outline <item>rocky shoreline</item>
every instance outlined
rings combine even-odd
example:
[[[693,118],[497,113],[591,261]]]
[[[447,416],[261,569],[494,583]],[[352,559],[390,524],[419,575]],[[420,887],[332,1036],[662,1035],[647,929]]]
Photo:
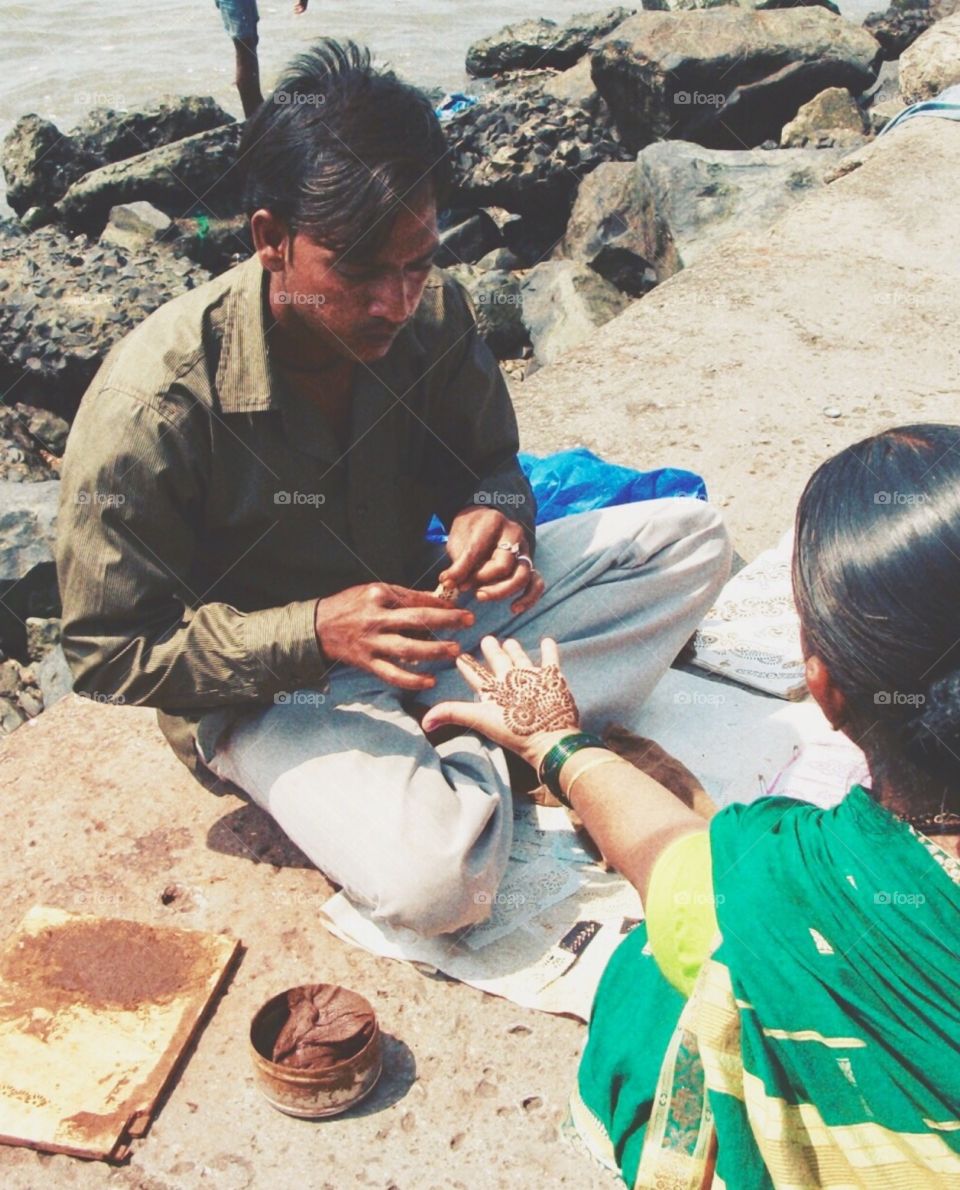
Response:
[[[466,69],[477,81],[466,100],[441,107],[455,172],[453,204],[444,217],[443,262],[471,293],[482,332],[514,384],[595,336],[597,329],[736,233],[762,231],[807,194],[844,172],[843,155],[868,144],[900,108],[960,81],[960,6],[956,0],[903,0],[858,26],[837,16],[829,2],[783,7],[760,0],[699,8],[694,0],[650,0],[649,10],[610,9],[558,25],[546,20],[523,21],[469,47]],[[234,165],[241,126],[209,98],[187,96],[134,112],[93,111],[68,135],[35,113],[21,118],[3,143],[2,162],[15,219],[0,223],[0,535],[0,732],[14,730],[70,689],[59,641],[59,610],[52,550],[61,457],[78,400],[110,347],[159,305],[250,254]]]

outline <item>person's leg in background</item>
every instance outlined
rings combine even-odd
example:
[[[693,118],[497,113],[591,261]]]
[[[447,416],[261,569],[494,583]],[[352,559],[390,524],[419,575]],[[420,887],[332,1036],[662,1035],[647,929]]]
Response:
[[[245,117],[249,117],[264,102],[260,85],[258,52],[258,37],[257,27],[259,18],[256,0],[215,0],[222,17],[225,29],[234,42],[236,66],[235,81],[242,105]]]

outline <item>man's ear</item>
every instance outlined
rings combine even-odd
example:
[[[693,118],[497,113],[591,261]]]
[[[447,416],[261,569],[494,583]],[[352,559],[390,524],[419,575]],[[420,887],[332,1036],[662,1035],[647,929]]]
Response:
[[[270,272],[281,272],[287,264],[292,247],[290,231],[286,222],[267,209],[259,209],[251,216],[250,223],[252,239],[262,266]]]
[[[806,682],[811,694],[824,713],[834,730],[843,730],[848,718],[846,699],[841,691],[834,683],[823,661],[815,653],[806,657],[805,666]]]

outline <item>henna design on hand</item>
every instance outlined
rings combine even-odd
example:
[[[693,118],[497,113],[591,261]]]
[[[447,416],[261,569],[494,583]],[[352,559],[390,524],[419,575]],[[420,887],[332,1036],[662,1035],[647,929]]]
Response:
[[[503,710],[505,723],[509,730],[520,736],[528,736],[541,732],[576,727],[579,721],[579,713],[572,693],[559,668],[554,665],[531,669],[513,668],[499,682],[469,654],[463,654],[462,661],[482,682],[479,693],[481,700],[495,701]]]

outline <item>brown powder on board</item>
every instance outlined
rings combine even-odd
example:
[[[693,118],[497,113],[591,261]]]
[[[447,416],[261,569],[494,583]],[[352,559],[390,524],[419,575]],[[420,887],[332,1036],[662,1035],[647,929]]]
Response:
[[[0,982],[7,985],[3,1015],[6,1019],[36,1007],[53,1012],[69,1004],[80,1003],[98,1008],[131,1010],[142,1004],[168,1001],[190,987],[208,952],[202,940],[184,932],[156,929],[133,921],[80,919],[24,936],[0,958]]]

